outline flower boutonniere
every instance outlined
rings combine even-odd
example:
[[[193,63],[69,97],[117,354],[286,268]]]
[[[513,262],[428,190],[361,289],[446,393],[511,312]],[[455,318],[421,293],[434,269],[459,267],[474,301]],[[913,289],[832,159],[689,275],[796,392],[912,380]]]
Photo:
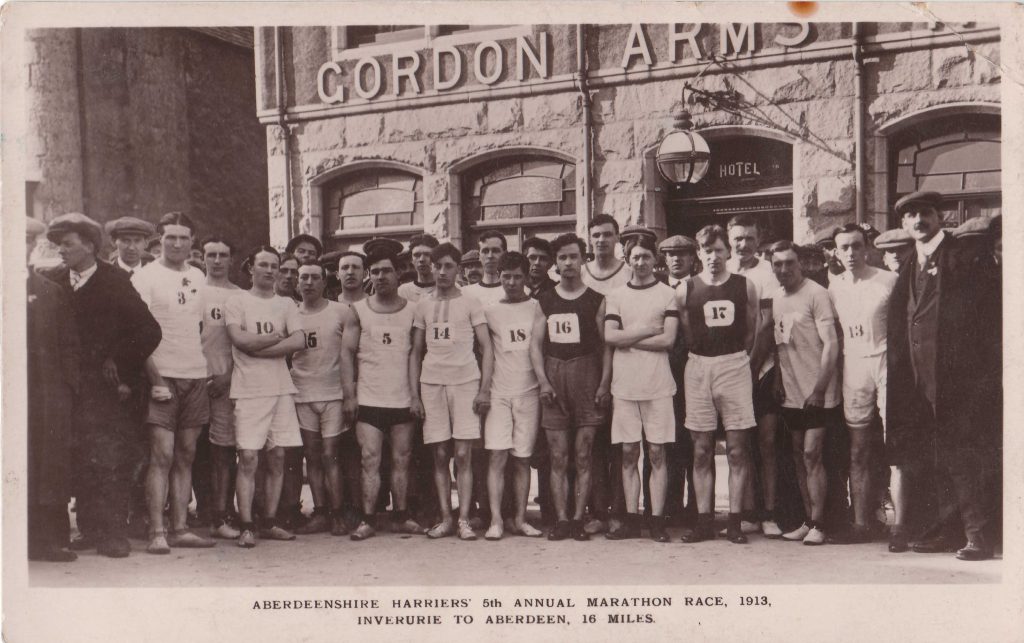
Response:
[[[933,266],[927,270],[928,274],[933,276],[937,275],[938,270],[938,266]]]

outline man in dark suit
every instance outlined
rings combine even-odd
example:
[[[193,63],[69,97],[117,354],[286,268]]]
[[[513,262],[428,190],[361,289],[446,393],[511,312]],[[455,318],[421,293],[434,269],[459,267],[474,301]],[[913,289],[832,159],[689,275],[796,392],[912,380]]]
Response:
[[[148,222],[134,217],[126,216],[106,223],[106,229],[116,248],[115,256],[111,260],[111,264],[130,275],[153,260],[153,256],[146,251],[147,240],[155,234],[154,226]]]
[[[984,495],[985,470],[992,458],[993,428],[985,417],[985,356],[992,354],[991,342],[998,341],[989,289],[978,287],[982,279],[968,249],[958,240],[942,230],[939,209],[942,196],[934,192],[915,192],[900,199],[895,205],[903,227],[915,242],[915,250],[903,258],[888,313],[888,416],[886,448],[889,465],[922,465],[934,475],[935,501],[918,507],[925,510],[928,529],[911,547],[920,553],[955,551],[961,560],[983,560],[994,554],[983,532],[989,518]],[[957,550],[963,542],[960,528],[968,543]]]
[[[75,549],[87,549],[95,546],[100,554],[112,557],[126,557],[131,548],[124,534],[129,503],[131,466],[141,420],[138,391],[145,386],[142,369],[144,362],[162,340],[160,328],[124,273],[95,258],[102,242],[102,227],[81,213],[71,213],[53,219],[46,236],[58,246],[63,265],[46,275],[69,292],[81,350],[81,375],[79,395],[74,411],[74,490],[79,528],[83,536],[71,545]]]
[[[77,558],[75,553],[67,550],[70,536],[68,504],[71,494],[70,464],[71,416],[74,398],[79,382],[79,344],[69,295],[57,285],[30,269],[28,273],[27,296],[28,435],[28,559],[55,562],[71,562]],[[38,236],[46,231],[46,226],[35,219],[27,219],[26,224],[27,249],[30,256]]]

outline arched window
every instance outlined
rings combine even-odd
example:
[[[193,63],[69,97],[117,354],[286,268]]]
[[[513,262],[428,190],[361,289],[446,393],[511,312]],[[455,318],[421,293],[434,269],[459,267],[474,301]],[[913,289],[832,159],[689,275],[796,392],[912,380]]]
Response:
[[[994,216],[1001,213],[1001,130],[998,116],[986,115],[968,115],[939,119],[924,123],[896,136],[894,140],[892,166],[896,171],[891,175],[892,187],[890,191],[892,204],[901,197],[916,190],[934,190],[944,195],[942,213],[945,225],[956,226],[970,218],[978,216]]]
[[[523,240],[533,236],[550,238],[574,229],[576,221],[576,184],[574,164],[557,158],[531,155],[527,156],[504,157],[484,162],[468,171],[462,179],[465,232],[463,242],[468,249],[474,247],[477,237],[483,230],[496,228],[506,235],[510,250],[518,250]]]
[[[336,241],[330,245],[337,247],[353,247],[376,235],[384,235],[399,238],[410,236],[422,230],[423,222],[423,201],[422,178],[415,174],[396,169],[375,167],[347,173],[324,185],[322,190],[325,237]]]

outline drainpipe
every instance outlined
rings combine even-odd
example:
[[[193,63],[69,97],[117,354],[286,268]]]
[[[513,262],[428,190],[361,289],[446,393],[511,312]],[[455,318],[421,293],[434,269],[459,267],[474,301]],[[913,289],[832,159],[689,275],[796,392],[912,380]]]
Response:
[[[584,217],[587,222],[591,221],[593,208],[592,185],[592,132],[593,128],[592,115],[592,105],[587,82],[588,69],[586,55],[585,25],[577,24],[576,29],[577,63],[577,86],[579,91],[583,109],[583,162],[582,175],[584,199],[582,204]]]
[[[282,45],[283,37],[283,27],[274,27],[274,34],[277,123],[284,133],[285,178],[284,201],[284,207],[287,221],[288,239],[295,237],[295,224],[292,213],[290,139],[290,129],[286,121],[285,90],[283,74],[284,62]]]
[[[854,80],[855,86],[855,102],[853,122],[855,141],[855,204],[856,222],[861,223],[865,222],[866,198],[866,137],[864,115],[866,108],[864,66],[862,43],[862,34],[860,24],[855,22],[852,27],[853,43],[851,47],[855,70]]]

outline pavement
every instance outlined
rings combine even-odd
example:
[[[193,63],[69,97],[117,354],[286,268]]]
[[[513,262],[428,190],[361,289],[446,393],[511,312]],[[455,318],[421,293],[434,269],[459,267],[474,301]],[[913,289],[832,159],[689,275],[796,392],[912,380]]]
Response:
[[[656,543],[646,538],[626,541],[610,541],[599,535],[584,543],[509,536],[497,542],[484,541],[482,530],[475,542],[384,533],[362,543],[326,534],[299,537],[293,542],[260,541],[255,549],[241,549],[232,541],[219,541],[215,548],[195,550],[175,549],[168,555],[147,555],[144,541],[132,540],[133,553],[126,559],[112,560],[90,552],[80,553],[79,560],[71,564],[29,563],[30,584],[43,587],[213,587],[487,585],[526,586],[619,585],[667,585],[914,584],[953,584],[1000,583],[1005,568],[1001,558],[980,562],[961,562],[951,554],[890,554],[884,541],[858,545],[827,545],[814,547],[752,535],[748,544],[738,546],[723,539],[696,544],[680,543],[681,529],[670,529],[671,543]],[[727,490],[716,489],[716,507],[726,512]],[[536,521],[540,514],[534,504],[527,516]]]

